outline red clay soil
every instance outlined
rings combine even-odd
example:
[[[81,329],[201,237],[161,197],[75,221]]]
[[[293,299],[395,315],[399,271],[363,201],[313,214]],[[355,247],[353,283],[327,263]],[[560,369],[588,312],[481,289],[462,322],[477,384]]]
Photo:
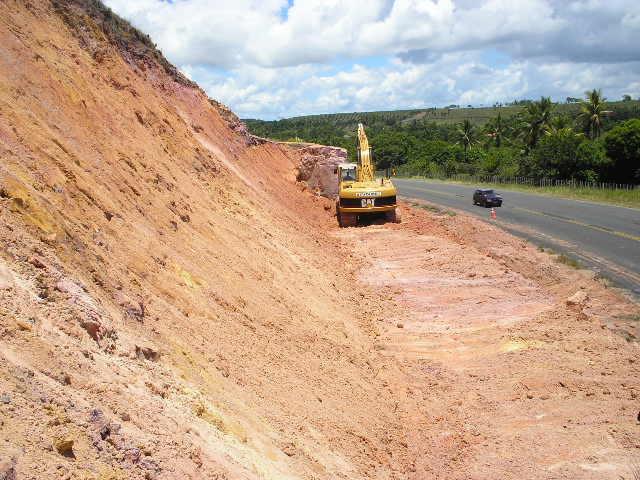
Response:
[[[639,450],[637,344],[626,321],[639,313],[636,306],[585,273],[554,262],[553,258],[495,229],[460,215],[453,217],[406,207],[404,224],[338,230],[330,203],[294,180],[300,156],[288,147],[257,141],[246,134],[235,116],[177,73],[136,35],[116,36],[118,25],[82,0],[25,2],[9,0],[0,5],[0,478],[179,479],[631,478],[632,460]],[[497,240],[490,248],[476,242],[489,232]],[[586,296],[567,306],[566,297],[583,290]]]
[[[137,57],[106,40],[97,20],[72,3],[6,1],[0,4],[0,303],[0,455],[5,462],[15,458],[18,478],[348,478],[403,477],[408,465],[404,426],[396,414],[398,396],[384,382],[402,373],[373,349],[376,315],[365,314],[371,301],[343,263],[348,254],[323,232],[335,227],[328,200],[315,197],[295,182],[296,155],[274,144],[259,144],[242,133],[232,115],[208,100],[203,92],[168,72],[149,55]]]
[[[551,256],[485,222],[428,205],[428,210],[405,209],[403,224],[341,230],[337,236],[355,247],[366,260],[359,276],[362,281],[389,295],[398,305],[394,315],[388,315],[377,347],[391,358],[396,358],[411,377],[414,394],[422,398],[416,415],[422,422],[410,446],[417,459],[413,478],[480,479],[508,478],[519,479],[637,479],[640,453],[638,307],[588,272],[567,267]]]

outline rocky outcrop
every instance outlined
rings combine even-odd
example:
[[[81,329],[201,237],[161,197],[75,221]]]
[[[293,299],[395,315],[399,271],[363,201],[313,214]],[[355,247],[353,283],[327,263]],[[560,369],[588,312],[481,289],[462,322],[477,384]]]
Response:
[[[335,197],[338,192],[338,183],[336,174],[334,172],[338,165],[347,161],[347,151],[343,148],[328,146],[311,145],[300,148],[300,162],[297,172],[297,180],[306,182],[309,188],[326,197],[331,198]]]

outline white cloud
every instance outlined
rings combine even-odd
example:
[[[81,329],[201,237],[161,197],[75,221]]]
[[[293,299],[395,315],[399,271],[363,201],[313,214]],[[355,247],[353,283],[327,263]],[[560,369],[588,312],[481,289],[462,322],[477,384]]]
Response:
[[[258,1],[254,0],[179,0],[172,3],[159,0],[106,0],[109,6],[151,35],[170,59],[180,64],[204,64],[220,67],[229,67],[246,63],[275,67],[330,61],[337,57],[353,58],[394,54],[426,49],[441,52],[473,49],[516,36],[542,35],[560,29],[564,24],[564,20],[554,18],[554,10],[543,0],[491,0],[472,8],[458,8],[452,0],[303,0],[296,0],[288,10],[286,19],[279,14],[288,6],[285,0]]]
[[[246,118],[278,118],[299,115],[343,111],[385,110],[399,108],[415,108],[453,104],[489,105],[499,102],[550,95],[557,100],[562,100],[568,96],[581,96],[588,88],[601,87],[608,96],[615,99],[627,92],[635,97],[640,95],[637,79],[640,75],[640,62],[632,64],[608,64],[600,65],[565,63],[539,63],[532,60],[513,62],[504,67],[495,67],[477,62],[473,54],[446,54],[438,61],[430,64],[394,63],[388,66],[373,68],[357,65],[348,70],[334,73],[321,66],[286,67],[279,69],[267,69],[260,67],[240,67],[225,75],[211,74],[205,68],[193,74],[210,95],[232,106],[239,115]]]
[[[334,111],[388,109],[459,103],[484,104],[544,94],[560,98],[579,95],[587,88],[601,87],[613,98],[625,93],[637,95],[640,54],[637,45],[640,38],[640,8],[635,0],[482,0],[295,0],[290,8],[286,0],[145,0],[105,0],[109,6],[152,36],[166,56],[190,77],[199,82],[211,96],[228,104],[242,116],[273,117]]]

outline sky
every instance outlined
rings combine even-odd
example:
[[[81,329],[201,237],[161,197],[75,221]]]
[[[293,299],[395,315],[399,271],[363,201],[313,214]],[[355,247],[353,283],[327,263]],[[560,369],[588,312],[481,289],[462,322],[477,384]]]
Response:
[[[569,97],[583,97],[586,89],[601,88],[606,98],[617,101],[625,94],[640,97],[640,0],[181,0],[103,0],[113,10],[150,36],[166,57],[213,98],[231,107],[241,118],[276,119],[308,114],[442,107],[450,104],[479,106],[545,95],[559,102]]]

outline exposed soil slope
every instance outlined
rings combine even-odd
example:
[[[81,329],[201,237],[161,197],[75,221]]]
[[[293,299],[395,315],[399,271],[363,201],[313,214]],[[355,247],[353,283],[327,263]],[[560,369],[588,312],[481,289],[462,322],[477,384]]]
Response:
[[[402,477],[409,463],[397,402],[388,379],[399,374],[392,362],[373,351],[375,313],[367,315],[367,294],[347,272],[337,243],[318,232],[334,227],[328,201],[311,195],[295,182],[296,152],[247,137],[234,116],[174,71],[144,39],[91,2],[0,2],[0,330],[1,458],[15,458],[19,478],[345,478]]]
[[[0,4],[0,478],[161,479],[415,479],[632,478],[631,466],[640,448],[637,419],[639,383],[637,330],[628,322],[638,316],[638,308],[584,272],[573,270],[523,242],[469,217],[406,209],[403,223],[338,230],[329,200],[314,195],[298,182],[301,151],[249,136],[235,116],[174,70],[147,39],[91,0],[5,1]]]

